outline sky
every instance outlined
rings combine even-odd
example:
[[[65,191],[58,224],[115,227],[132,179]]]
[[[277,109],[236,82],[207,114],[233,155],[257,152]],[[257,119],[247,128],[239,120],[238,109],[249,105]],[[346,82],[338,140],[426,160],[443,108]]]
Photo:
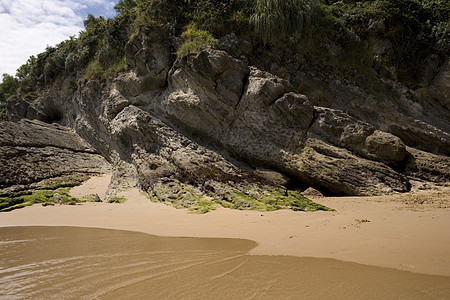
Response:
[[[15,75],[17,68],[26,62],[31,55],[36,55],[44,51],[47,46],[54,46],[74,35],[78,36],[79,32],[84,30],[83,22],[89,13],[97,17],[101,15],[107,18],[112,17],[116,15],[114,7],[119,0],[0,0],[0,75],[6,73],[11,75]]]

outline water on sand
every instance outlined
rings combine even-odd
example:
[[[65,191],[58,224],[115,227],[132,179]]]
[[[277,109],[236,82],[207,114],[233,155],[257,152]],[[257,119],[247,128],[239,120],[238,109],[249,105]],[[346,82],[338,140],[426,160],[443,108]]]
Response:
[[[391,269],[368,266],[329,259],[301,258],[281,256],[265,256],[249,255],[248,251],[257,245],[252,241],[233,239],[174,238],[152,236],[135,232],[88,228],[66,227],[0,227],[0,299],[325,299],[442,299],[448,299],[450,295],[450,277],[417,274]]]

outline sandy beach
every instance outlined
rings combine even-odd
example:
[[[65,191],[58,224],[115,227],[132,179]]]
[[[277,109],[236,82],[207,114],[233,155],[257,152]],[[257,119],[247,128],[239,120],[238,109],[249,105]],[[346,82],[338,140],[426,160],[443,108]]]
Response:
[[[88,203],[72,206],[57,205],[45,207],[38,205],[0,214],[0,227],[17,226],[67,226],[90,227],[127,230],[171,237],[207,237],[248,239],[257,242],[258,246],[251,250],[251,254],[278,255],[286,255],[302,257],[331,258],[368,265],[393,268],[417,273],[450,276],[450,196],[448,191],[422,191],[399,195],[372,197],[328,197],[312,198],[317,202],[337,210],[334,212],[297,212],[286,210],[271,212],[243,211],[220,208],[204,215],[191,214],[184,210],[178,210],[163,204],[152,203],[137,190],[129,190],[121,193],[128,201],[122,204]],[[92,178],[81,186],[74,189],[72,193],[78,196],[95,192],[103,197],[109,181],[109,174],[102,177]]]

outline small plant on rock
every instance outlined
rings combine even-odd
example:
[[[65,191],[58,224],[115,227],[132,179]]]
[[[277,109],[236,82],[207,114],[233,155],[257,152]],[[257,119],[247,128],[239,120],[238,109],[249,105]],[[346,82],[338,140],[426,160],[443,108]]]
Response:
[[[177,53],[178,56],[182,56],[191,53],[198,53],[213,43],[214,39],[212,35],[206,31],[197,29],[192,25],[188,25],[182,36],[184,38],[184,42],[178,50]]]

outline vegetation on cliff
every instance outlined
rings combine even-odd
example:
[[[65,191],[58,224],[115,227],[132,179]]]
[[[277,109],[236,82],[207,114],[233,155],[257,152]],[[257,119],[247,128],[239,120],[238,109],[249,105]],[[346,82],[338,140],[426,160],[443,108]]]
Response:
[[[85,30],[77,37],[72,37],[36,56],[31,56],[27,62],[18,69],[15,77],[4,76],[0,91],[1,111],[4,120],[4,108],[7,98],[19,92],[22,97],[31,100],[39,89],[62,76],[72,76],[75,85],[79,80],[107,78],[127,68],[124,56],[124,47],[131,37],[143,26],[158,26],[173,38],[174,51],[181,55],[209,45],[226,50],[233,54],[244,55],[251,61],[259,61],[259,67],[264,67],[260,57],[272,57],[281,51],[291,49],[310,50],[309,56],[323,59],[325,64],[329,63],[325,57],[333,56],[322,47],[330,41],[346,49],[340,56],[353,57],[360,62],[362,53],[370,53],[360,64],[373,64],[372,51],[368,45],[376,39],[388,42],[388,49],[374,60],[383,66],[378,75],[396,79],[411,85],[418,81],[421,63],[431,57],[441,63],[448,55],[450,40],[449,20],[450,6],[446,0],[421,0],[327,1],[321,3],[316,0],[233,0],[229,1],[209,0],[120,0],[116,7],[117,16],[110,19],[89,15],[84,22]],[[11,79],[18,83],[11,86]],[[186,41],[180,44],[180,38]]]

